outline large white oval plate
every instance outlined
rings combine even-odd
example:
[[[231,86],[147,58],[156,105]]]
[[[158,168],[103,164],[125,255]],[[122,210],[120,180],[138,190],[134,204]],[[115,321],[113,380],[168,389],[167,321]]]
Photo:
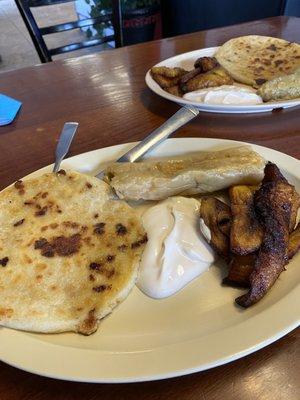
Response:
[[[187,100],[171,94],[163,90],[152,78],[149,70],[147,73],[145,78],[147,86],[154,92],[160,96],[177,103],[181,105],[191,105],[202,111],[208,112],[227,113],[250,113],[267,112],[279,108],[287,108],[300,105],[300,98],[293,100],[280,101],[276,102],[271,102],[255,105],[224,105],[206,104]],[[195,62],[197,58],[205,56],[213,56],[219,47],[213,47],[209,48],[206,48],[189,52],[178,55],[165,60],[155,65],[156,66],[179,67],[184,68],[187,70],[192,70]]]
[[[71,333],[51,335],[29,333],[0,328],[0,359],[9,364],[37,374],[62,379],[89,382],[131,382],[161,379],[187,374],[211,368],[242,357],[267,345],[285,335],[299,325],[300,315],[299,303],[300,289],[300,253],[292,261],[266,297],[253,307],[243,310],[234,305],[234,300],[242,291],[233,288],[221,286],[222,269],[218,263],[176,295],[163,300],[154,300],[146,297],[136,287],[124,302],[108,317],[103,321],[97,333],[88,337]],[[220,149],[240,145],[240,142],[212,139],[186,138],[166,140],[151,156],[166,156],[182,154],[193,151]],[[63,164],[63,168],[70,168],[94,175],[100,168],[100,163],[115,160],[134,145],[130,143],[97,150],[79,155],[66,160]],[[267,148],[253,145],[254,149],[267,159],[276,163],[300,192],[300,162],[292,157]],[[31,177],[49,171],[52,167],[47,167],[30,175]]]

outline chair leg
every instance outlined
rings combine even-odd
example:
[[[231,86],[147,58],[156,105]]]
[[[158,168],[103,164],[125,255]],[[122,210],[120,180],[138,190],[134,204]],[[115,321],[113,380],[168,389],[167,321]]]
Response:
[[[24,0],[15,0],[16,5],[28,30],[36,50],[42,63],[50,62],[52,59],[45,42],[42,36],[36,23],[33,15],[29,7]]]
[[[114,30],[115,43],[116,47],[122,47],[123,45],[123,41],[122,20],[121,0],[112,0],[112,22]]]

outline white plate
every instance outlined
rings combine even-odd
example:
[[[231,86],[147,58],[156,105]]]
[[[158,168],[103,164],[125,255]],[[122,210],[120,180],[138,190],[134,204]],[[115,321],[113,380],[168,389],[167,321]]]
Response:
[[[163,90],[152,78],[149,70],[147,73],[145,78],[147,86],[158,95],[181,105],[192,105],[202,111],[208,112],[229,113],[250,113],[267,112],[277,108],[287,108],[300,105],[300,98],[294,100],[290,100],[266,103],[255,105],[224,105],[206,104],[187,100],[171,94]],[[213,56],[219,47],[211,47],[190,52],[178,55],[163,61],[154,66],[180,67],[191,71],[194,67],[193,65],[197,58],[205,56]]]
[[[239,309],[234,303],[234,299],[243,291],[237,289],[221,286],[221,266],[216,264],[200,278],[196,279],[175,296],[162,300],[154,300],[146,297],[136,287],[126,300],[107,318],[103,321],[97,333],[88,337],[70,333],[53,335],[24,333],[0,327],[0,360],[22,369],[42,375],[63,379],[88,382],[133,382],[160,379],[182,375],[214,367],[242,357],[259,349],[280,338],[298,326],[300,317],[299,301],[300,291],[300,254],[293,259],[267,296],[256,305],[246,310]],[[240,142],[224,140],[187,138],[166,140],[151,156],[170,156],[198,150],[222,149],[239,145]],[[89,173],[96,173],[99,168],[99,160],[104,162],[116,159],[125,151],[132,147],[132,143],[97,150],[70,158],[63,163],[63,167]],[[252,147],[267,159],[276,162],[290,181],[300,190],[300,161],[273,150],[253,145]],[[47,167],[30,175],[38,175],[51,167]]]

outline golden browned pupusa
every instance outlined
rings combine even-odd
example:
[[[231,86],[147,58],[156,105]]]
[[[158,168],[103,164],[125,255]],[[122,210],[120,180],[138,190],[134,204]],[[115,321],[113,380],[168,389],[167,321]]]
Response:
[[[258,87],[265,82],[272,79],[292,73],[300,67],[300,44],[289,42],[285,40],[276,38],[256,35],[250,35],[232,39],[223,44],[219,49],[215,55],[216,59],[236,81],[247,84],[251,86]]]
[[[89,334],[96,330],[100,319],[112,311],[114,307],[126,297],[135,283],[140,255],[147,239],[144,231],[133,209],[124,202],[114,199],[111,190],[107,184],[95,178],[73,172],[61,171],[57,174],[48,174],[24,182],[20,181],[0,193],[0,324],[12,328],[38,332],[55,332],[72,331]]]

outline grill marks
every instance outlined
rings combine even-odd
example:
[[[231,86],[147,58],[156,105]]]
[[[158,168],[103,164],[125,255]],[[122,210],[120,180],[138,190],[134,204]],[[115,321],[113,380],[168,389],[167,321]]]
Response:
[[[120,236],[122,236],[126,235],[127,231],[127,229],[123,224],[119,223],[115,225],[116,234]]]
[[[124,203],[113,198],[107,186],[101,182],[79,174],[68,173],[47,174],[29,181],[19,182],[9,188],[7,195],[2,197],[3,210],[11,237],[6,235],[0,257],[1,291],[3,276],[14,290],[10,300],[13,305],[19,298],[27,308],[23,316],[24,320],[33,315],[41,315],[41,325],[45,321],[51,331],[54,316],[50,322],[47,311],[51,309],[58,310],[59,320],[55,324],[60,324],[63,319],[72,321],[71,330],[88,335],[97,329],[98,320],[113,309],[118,302],[122,301],[134,284],[137,273],[136,260],[140,251],[131,249],[131,243],[139,240],[143,235],[144,231],[134,211]],[[47,298],[39,295],[40,290],[47,292]],[[122,254],[117,248],[123,245],[126,251]],[[22,247],[22,255],[18,255],[18,246]],[[116,226],[119,222],[120,228],[116,233]],[[60,295],[62,302],[55,302]],[[23,197],[17,192],[24,190]],[[22,292],[17,288],[22,284]],[[45,329],[39,324],[37,329]]]
[[[105,292],[103,291],[110,290],[112,287],[112,285],[104,285],[106,284],[103,285],[95,286],[91,289],[94,291],[98,293]]]
[[[147,235],[144,235],[143,238],[137,241],[132,243],[131,245],[131,249],[134,249],[139,247],[143,244],[147,242]]]
[[[68,221],[64,221],[63,223],[64,227],[68,228],[77,229],[79,226],[79,224],[75,222]]]
[[[114,240],[124,237],[124,241],[122,240],[116,247],[117,251],[123,253],[134,250],[146,243],[147,239],[146,235],[135,241],[130,242],[130,231],[132,226],[132,222],[128,221],[126,225],[120,222],[109,225],[108,222],[99,222],[89,227],[73,221],[63,221],[59,223],[54,222],[50,224],[41,227],[41,232],[48,230],[73,230],[74,233],[69,235],[65,233],[47,238],[41,237],[34,241],[34,250],[40,250],[42,257],[52,258],[56,256],[67,257],[79,252],[82,243],[86,244],[93,247],[97,246],[97,242],[92,244],[92,237],[88,234],[91,228],[96,237],[100,236],[104,243],[107,248],[114,247]],[[55,212],[60,207],[49,199],[49,192],[39,192],[34,197],[24,201],[24,205],[35,208],[34,215],[40,217],[44,215],[54,207]],[[99,274],[109,279],[115,274],[115,269],[113,265],[116,259],[116,255],[110,253],[99,262],[90,262],[88,269],[94,273]],[[38,201],[47,198],[47,205],[41,206]],[[24,218],[14,223],[14,227],[23,224]],[[94,274],[89,274],[88,279],[93,282],[96,279]],[[22,182],[16,182],[15,186],[18,188],[23,188]],[[92,218],[101,218],[101,214],[93,213]],[[85,187],[90,188],[88,182]],[[64,170],[59,174],[64,175]]]
[[[92,291],[99,293],[112,289],[113,284],[108,284],[104,281],[111,279],[116,273],[116,263],[122,259],[117,260],[118,254],[121,255],[127,252],[131,253],[147,242],[147,235],[140,236],[139,240],[131,241],[130,238],[130,233],[127,227],[123,223],[118,223],[111,226],[107,225],[104,223],[99,223],[94,226],[94,233],[102,237],[98,239],[103,241],[103,243],[107,243],[106,247],[110,248],[111,246],[107,241],[107,237],[111,238],[115,241],[119,241],[120,244],[116,246],[117,254],[110,253],[92,262],[88,266],[88,280],[93,283]],[[129,221],[127,226],[132,227],[132,222]],[[100,280],[100,284],[96,285],[94,284]]]
[[[95,224],[94,227],[94,233],[98,235],[103,235],[105,232],[105,226],[106,224],[102,222]]]
[[[103,264],[95,262],[93,262],[89,265],[89,269],[93,270],[94,271],[101,271],[101,269],[103,266]]]
[[[46,213],[48,209],[48,206],[45,206],[43,207],[37,211],[36,211],[34,215],[37,216],[44,216]]]
[[[110,266],[108,268],[105,264],[105,262],[93,262],[89,264],[89,269],[95,273],[104,276],[109,279],[115,274],[115,269]],[[106,262],[110,263],[113,261],[107,261],[108,257],[106,257]],[[89,279],[91,280],[95,280],[96,279],[91,279],[89,275]],[[115,256],[112,257],[114,257],[113,260],[115,259]],[[93,277],[95,277],[94,274]]]
[[[42,256],[48,258],[52,258],[56,256],[67,257],[79,252],[82,243],[90,244],[92,237],[87,235],[81,236],[91,229],[95,236],[106,243],[106,247],[111,247],[110,238],[112,242],[124,238],[116,248],[120,253],[131,252],[146,243],[147,239],[146,235],[135,241],[130,241],[130,234],[131,222],[128,222],[128,226],[120,222],[109,225],[108,222],[98,222],[90,228],[77,222],[69,221],[63,221],[59,223],[54,222],[50,224],[41,227],[41,231],[52,230],[58,229],[76,231],[71,235],[66,234],[54,236],[50,238],[41,237],[34,242],[34,249],[40,251]],[[107,282],[117,273],[114,265],[116,261],[116,254],[109,253],[98,261],[91,262],[88,266],[88,273],[87,278],[91,285],[91,290],[96,293],[99,294],[112,289],[112,284]],[[24,205],[33,208],[34,216],[41,217],[53,210],[57,212],[61,212],[60,207],[49,199],[49,192],[39,192],[34,197],[24,201]],[[18,181],[15,185],[17,190],[24,190],[24,183]],[[0,265],[6,266],[9,258],[6,257],[0,260]],[[23,218],[13,224],[15,226],[22,225],[26,218]],[[101,214],[93,213],[92,218],[101,220]],[[91,189],[92,185],[88,181],[85,185],[87,189]],[[59,175],[66,175],[64,170],[58,172]]]
[[[78,252],[81,246],[81,235],[78,233],[67,237],[65,236],[60,236],[52,238],[49,242],[46,238],[41,238],[35,241],[34,245],[34,249],[41,250],[41,255],[45,257],[54,257],[55,255],[63,257],[69,256],[74,254]]]
[[[45,215],[49,212],[53,211],[57,213],[62,213],[62,211],[59,205],[54,201],[48,198],[49,194],[48,192],[40,192],[35,195],[35,196],[24,201],[23,205],[28,206],[33,208],[33,212],[35,217],[41,217]]]

